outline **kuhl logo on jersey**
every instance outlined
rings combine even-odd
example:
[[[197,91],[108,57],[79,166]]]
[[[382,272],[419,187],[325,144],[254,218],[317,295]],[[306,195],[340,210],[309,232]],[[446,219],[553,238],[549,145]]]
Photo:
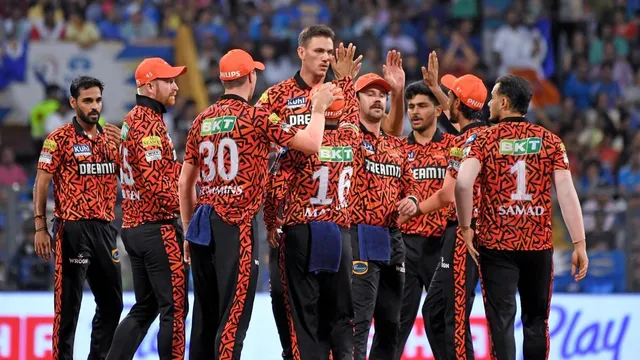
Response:
[[[213,118],[208,118],[203,120],[201,127],[201,136],[213,135],[221,133],[225,133],[230,132],[234,129],[237,117],[229,115]]]
[[[341,147],[328,147],[322,146],[318,155],[318,159],[323,162],[351,162],[353,159],[353,152],[351,146]]]
[[[539,137],[529,137],[531,138],[519,139],[509,139],[501,140],[499,150],[500,154],[507,155],[521,155],[536,154],[540,152],[542,144],[542,139]]]
[[[90,146],[86,144],[74,144],[73,146],[73,150],[74,154],[76,157],[81,156],[90,156],[92,152]]]
[[[306,97],[296,97],[287,100],[286,108],[291,109],[299,108],[302,107],[306,106],[306,101],[307,101]]]

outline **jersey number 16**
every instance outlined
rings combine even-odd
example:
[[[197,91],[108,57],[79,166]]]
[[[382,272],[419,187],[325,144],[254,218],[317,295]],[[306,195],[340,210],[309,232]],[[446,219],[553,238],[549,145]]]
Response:
[[[327,198],[329,178],[329,167],[323,166],[313,174],[313,179],[319,179],[319,183],[317,196],[310,199],[310,203],[313,205],[329,205],[334,201],[330,198]],[[346,205],[346,194],[349,190],[351,183],[350,178],[353,173],[353,168],[349,166],[344,168],[340,174],[338,186],[338,196],[340,205]]]

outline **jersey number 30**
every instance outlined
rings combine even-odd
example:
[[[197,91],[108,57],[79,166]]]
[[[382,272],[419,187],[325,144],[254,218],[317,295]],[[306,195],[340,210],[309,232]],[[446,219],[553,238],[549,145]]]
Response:
[[[210,141],[204,141],[200,143],[199,150],[200,154],[203,155],[206,149],[206,155],[203,160],[204,164],[210,170],[206,171],[204,167],[201,172],[201,177],[203,181],[213,181],[217,172],[222,179],[226,181],[231,181],[237,176],[239,163],[238,156],[238,148],[234,140],[230,138],[223,138],[218,145],[217,153],[215,150],[215,144]],[[225,151],[229,151],[230,161],[230,168],[228,171],[225,167]]]
[[[329,178],[329,169],[327,166],[323,166],[313,174],[313,179],[319,179],[319,184],[317,196],[310,199],[310,203],[313,205],[330,205],[334,200],[330,198],[327,198]],[[338,196],[340,205],[346,205],[346,192],[348,192],[351,184],[350,178],[353,173],[353,167],[345,167],[340,174],[338,186]]]

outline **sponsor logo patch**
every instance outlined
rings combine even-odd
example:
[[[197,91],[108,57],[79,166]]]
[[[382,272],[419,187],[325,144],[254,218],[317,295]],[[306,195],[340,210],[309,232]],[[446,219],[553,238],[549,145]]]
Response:
[[[409,151],[408,154],[408,159],[409,161],[413,161],[415,158],[415,152],[413,151]]]
[[[120,134],[122,139],[125,140],[127,139],[128,133],[130,128],[128,124],[124,123],[121,129],[121,134]]]
[[[353,152],[351,146],[341,147],[330,147],[322,146],[318,155],[318,160],[325,162],[351,162],[353,159]]]
[[[221,133],[225,133],[230,132],[234,129],[237,117],[229,115],[213,118],[208,118],[203,120],[201,127],[201,136],[213,135]]]
[[[42,152],[40,155],[39,159],[38,161],[42,163],[51,164],[52,160],[52,156],[51,154],[46,152]]]
[[[118,249],[113,249],[111,253],[112,253],[112,258],[113,262],[118,263],[120,262],[120,257]]]
[[[75,156],[90,156],[92,153],[91,147],[89,145],[85,144],[74,144],[73,147],[73,151]]]
[[[142,139],[142,143],[143,147],[147,148],[148,147],[160,147],[161,149],[162,145],[161,138],[158,136],[150,136]]]
[[[367,273],[368,271],[368,262],[366,261],[353,261],[352,264],[352,270],[353,274],[358,275],[363,275]]]
[[[512,140],[510,139],[501,140],[499,150],[501,154],[506,155],[521,155],[536,154],[540,152],[542,144],[542,139],[539,137],[530,137],[530,138]]]
[[[363,148],[368,152],[372,153],[376,153],[375,152],[373,145],[370,142],[364,141],[362,143]]]
[[[155,161],[157,160],[161,160],[162,158],[161,150],[157,149],[153,149],[145,152],[145,158],[147,162]]]
[[[477,134],[473,134],[466,140],[465,145],[469,144],[473,142],[477,139]]]
[[[281,121],[281,119],[277,114],[273,113],[269,115],[268,119],[270,123],[275,125],[280,123]]]
[[[55,151],[57,148],[57,143],[54,141],[50,139],[46,139],[43,144],[43,149],[45,149],[51,151]]]
[[[286,108],[291,109],[299,108],[302,107],[306,106],[306,101],[307,101],[306,97],[294,97],[296,98],[291,98],[287,100]]]

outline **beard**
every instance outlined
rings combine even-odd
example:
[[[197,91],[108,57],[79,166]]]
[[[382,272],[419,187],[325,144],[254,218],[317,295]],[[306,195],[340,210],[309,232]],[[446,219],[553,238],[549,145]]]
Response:
[[[100,116],[100,112],[96,111],[92,111],[87,114],[83,112],[79,109],[77,109],[76,113],[78,118],[84,122],[91,125],[95,125],[99,122]],[[94,121],[90,116],[92,115],[97,115],[95,119]]]

